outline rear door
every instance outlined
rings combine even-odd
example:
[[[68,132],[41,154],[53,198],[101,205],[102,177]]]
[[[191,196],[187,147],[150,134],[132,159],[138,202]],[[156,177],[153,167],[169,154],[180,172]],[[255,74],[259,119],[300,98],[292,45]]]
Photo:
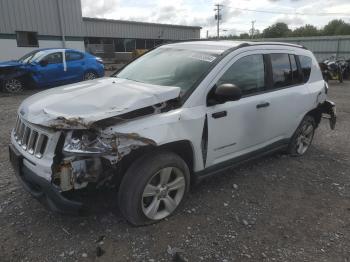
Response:
[[[284,50],[280,52],[279,51],[271,52],[269,55],[270,60],[269,73],[272,80],[268,90],[269,94],[268,103],[269,101],[269,117],[265,119],[265,124],[269,126],[269,131],[266,135],[266,140],[271,142],[283,139],[289,139],[297,127],[301,120],[309,103],[308,98],[308,89],[303,82],[302,75],[298,66],[298,61],[297,56],[292,53],[289,53]]]
[[[84,70],[85,66],[84,54],[79,52],[68,50],[65,52],[66,64],[67,67],[66,72],[66,80],[69,82],[73,82],[82,81],[83,79]]]

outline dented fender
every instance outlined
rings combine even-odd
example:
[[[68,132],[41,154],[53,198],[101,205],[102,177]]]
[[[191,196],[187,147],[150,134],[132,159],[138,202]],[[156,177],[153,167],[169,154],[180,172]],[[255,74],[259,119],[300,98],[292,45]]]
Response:
[[[152,115],[147,117],[110,127],[104,130],[104,133],[112,135],[115,134],[131,134],[136,133],[139,138],[142,137],[142,140],[151,141],[153,146],[161,146],[180,141],[190,141],[194,152],[200,152],[201,148],[203,128],[205,119],[206,111],[204,106],[199,106],[197,107],[176,109],[165,113]],[[194,170],[199,170],[203,168],[203,154],[194,154]]]
[[[18,67],[13,67],[15,66],[11,67],[0,68],[0,81],[4,81],[10,79],[22,77],[27,76],[27,77],[31,77],[31,72],[26,69],[25,69]]]

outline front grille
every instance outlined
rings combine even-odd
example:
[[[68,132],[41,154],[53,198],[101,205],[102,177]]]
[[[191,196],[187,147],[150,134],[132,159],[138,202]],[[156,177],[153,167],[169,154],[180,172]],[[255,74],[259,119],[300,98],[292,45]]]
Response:
[[[48,140],[48,136],[46,134],[31,126],[27,123],[23,121],[20,117],[17,117],[16,124],[14,130],[14,137],[17,143],[21,146],[23,150],[27,151],[29,154],[33,155],[38,158],[42,158],[45,152],[47,145]]]

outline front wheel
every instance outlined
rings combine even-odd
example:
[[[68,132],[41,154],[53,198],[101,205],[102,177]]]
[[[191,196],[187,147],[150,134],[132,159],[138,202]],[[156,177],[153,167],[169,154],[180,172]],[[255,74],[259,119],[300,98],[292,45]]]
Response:
[[[93,72],[86,72],[84,75],[84,81],[87,80],[92,80],[97,78],[97,74]]]
[[[12,93],[19,93],[23,91],[24,90],[24,86],[22,82],[18,79],[14,78],[12,79],[8,79],[4,81],[3,85],[3,89],[5,92]]]
[[[150,156],[143,157],[134,162],[128,170],[125,175],[120,186],[118,199],[120,209],[125,218],[132,224],[136,226],[150,224],[156,222],[172,215],[178,208],[182,204],[183,200],[188,192],[190,183],[190,175],[189,170],[184,160],[174,153],[168,152],[160,152]]]
[[[288,151],[291,155],[296,156],[301,156],[305,154],[309,148],[312,142],[314,135],[316,124],[314,118],[310,116],[305,116],[301,123],[295,132],[290,142]]]

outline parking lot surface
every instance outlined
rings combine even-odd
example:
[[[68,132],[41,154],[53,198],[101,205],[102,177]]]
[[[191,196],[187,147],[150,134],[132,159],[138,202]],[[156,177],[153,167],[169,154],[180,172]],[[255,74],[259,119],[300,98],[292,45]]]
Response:
[[[8,147],[10,131],[14,124],[18,105],[33,91],[21,95],[11,96],[0,93],[0,261],[199,261],[350,261],[350,82],[339,84],[335,82],[330,84],[330,99],[337,103],[338,120],[336,131],[331,131],[325,119],[316,132],[313,145],[304,157],[296,158],[281,154],[272,155],[248,163],[206,180],[192,190],[182,210],[172,217],[155,225],[135,228],[129,225],[121,216],[116,205],[116,199],[113,193],[98,194],[92,201],[96,207],[90,215],[85,217],[62,216],[48,211],[28,194],[18,183],[8,160]]]

